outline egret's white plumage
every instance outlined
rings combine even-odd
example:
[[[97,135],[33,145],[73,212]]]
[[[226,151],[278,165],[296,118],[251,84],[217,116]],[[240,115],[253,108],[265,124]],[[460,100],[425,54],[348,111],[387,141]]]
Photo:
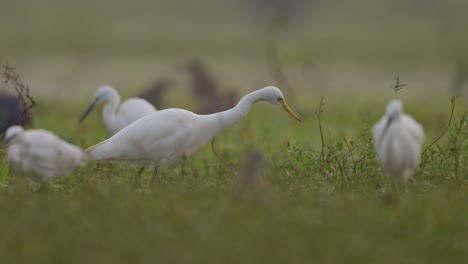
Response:
[[[29,176],[33,179],[39,182],[45,182],[49,180],[67,175],[74,169],[87,163],[87,159],[86,155],[81,149],[62,140],[50,132],[43,130],[37,129],[25,131],[21,126],[12,126],[7,131],[2,146],[8,146],[7,157],[8,163],[13,169]]]
[[[143,162],[153,164],[156,173],[158,166],[166,166],[190,155],[225,129],[237,123],[248,113],[254,103],[261,101],[266,101],[285,110],[296,119],[301,121],[285,102],[282,92],[277,87],[269,86],[250,93],[243,97],[235,107],[222,112],[206,115],[199,115],[183,109],[168,109],[159,111],[144,117],[127,126],[110,138],[86,150],[91,160],[122,160]]]
[[[424,139],[424,134],[423,127],[409,115],[403,113],[403,108],[402,103],[398,100],[393,100],[387,105],[386,114],[373,128],[373,140],[375,148],[383,170],[390,175],[398,179],[402,182],[406,182],[413,173],[420,162],[421,149]]]
[[[119,106],[120,101],[121,99],[117,91],[112,87],[108,85],[104,85],[97,89],[97,90],[92,103],[83,115],[80,120],[81,123],[91,111],[97,106],[102,103],[106,104],[103,110],[102,115],[104,121],[107,129],[113,135],[123,128],[144,116],[151,114],[157,111],[155,107],[147,101],[141,98],[130,98],[126,100]]]

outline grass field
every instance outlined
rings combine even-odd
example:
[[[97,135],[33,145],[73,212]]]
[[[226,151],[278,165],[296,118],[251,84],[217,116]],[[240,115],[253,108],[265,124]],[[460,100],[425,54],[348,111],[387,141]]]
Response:
[[[68,177],[53,183],[48,192],[35,192],[36,186],[24,177],[14,176],[9,187],[9,171],[4,149],[0,149],[0,263],[297,263],[462,263],[466,262],[468,247],[468,147],[467,100],[461,96],[452,103],[450,86],[454,58],[468,56],[467,39],[464,33],[466,3],[462,1],[428,1],[427,6],[418,1],[370,2],[362,0],[352,4],[315,1],[278,39],[281,62],[299,98],[287,100],[303,121],[301,125],[284,112],[264,103],[257,104],[243,121],[216,137],[214,150],[207,144],[181,165],[160,170],[161,182],[155,190],[131,184],[137,170],[122,162],[91,162]],[[86,148],[108,137],[99,113],[94,113],[80,126],[78,120],[97,86],[109,82],[119,88],[125,98],[159,76],[173,75],[179,65],[192,58],[199,58],[209,65],[225,89],[235,88],[242,94],[276,82],[265,66],[263,54],[266,27],[245,6],[233,2],[204,0],[200,5],[177,1],[98,1],[67,2],[48,0],[44,2],[22,1],[7,3],[0,9],[0,56],[15,66],[37,100],[35,111],[35,127],[49,130],[78,146]],[[397,75],[407,86],[398,93],[408,112],[425,127],[426,139],[420,168],[406,187],[400,187],[382,174],[371,141],[371,127],[384,113],[386,103],[395,96],[391,88]],[[243,198],[232,193],[232,183],[250,149],[260,149],[272,162],[264,172],[270,187]],[[190,97],[187,80],[176,73],[177,87],[170,90],[164,106],[196,110],[196,104]],[[322,95],[324,104],[320,123],[317,114]],[[143,182],[149,181],[150,171],[143,173]],[[322,140],[319,125],[324,129]]]
[[[289,118],[286,113],[276,110],[272,113],[269,105],[257,105],[245,120],[216,138],[217,157],[209,146],[203,148],[184,164],[184,174],[180,167],[160,171],[162,179],[159,188],[151,190],[134,186],[130,181],[136,171],[122,163],[114,162],[92,163],[53,185],[49,193],[36,193],[26,178],[16,177],[12,186],[7,187],[6,165],[2,165],[1,213],[0,222],[2,232],[1,259],[6,262],[62,263],[80,263],[84,261],[104,263],[158,262],[300,262],[311,261],[363,263],[384,262],[436,263],[464,261],[466,254],[466,230],[468,154],[466,117],[461,129],[461,111],[457,111],[448,133],[423,155],[423,165],[407,188],[399,188],[383,176],[370,143],[369,125],[355,117],[343,118],[339,110],[330,110],[325,106],[322,120],[325,133],[325,149],[322,159],[318,123],[312,109],[304,110],[304,123],[300,124]],[[97,114],[81,127],[76,125],[76,109],[61,105],[59,113],[52,114],[49,109],[37,112],[37,126],[46,128],[84,147],[96,143],[107,136]],[[231,183],[239,168],[239,164],[250,148],[261,149],[272,161],[272,166],[264,172],[272,188],[248,197],[237,197],[231,191]],[[451,108],[448,103],[441,121],[431,118],[431,113],[415,113],[427,128],[426,147],[445,126]],[[371,121],[383,112],[379,107],[364,108],[360,111],[373,112]],[[354,144],[348,149],[342,136]],[[287,151],[287,141],[292,144]],[[149,171],[143,178],[148,179]]]

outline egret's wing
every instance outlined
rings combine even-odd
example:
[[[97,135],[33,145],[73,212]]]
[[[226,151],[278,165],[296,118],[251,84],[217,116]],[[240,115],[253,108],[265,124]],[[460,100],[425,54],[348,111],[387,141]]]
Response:
[[[47,150],[43,151],[37,148],[34,148],[29,151],[29,155],[25,156],[22,161],[24,171],[29,174],[37,177],[34,178],[44,181],[56,177],[58,171],[57,164],[55,164],[53,158],[49,155],[53,153]]]
[[[31,130],[25,133],[25,137],[24,139],[28,149],[25,159],[28,159],[27,163],[30,171],[40,176],[43,181],[54,177],[63,176],[74,168],[85,164],[86,156],[79,148],[64,141],[50,132],[43,130]]]
[[[107,160],[111,159],[134,160],[142,160],[148,157],[156,157],[163,152],[168,152],[172,149],[177,149],[180,147],[176,141],[170,139],[179,133],[183,133],[190,130],[186,129],[191,123],[194,114],[188,111],[180,109],[166,109],[144,117],[127,126],[110,138],[98,144],[87,149],[86,152],[92,160]],[[166,156],[168,153],[164,153]]]
[[[87,158],[85,153],[78,147],[63,141],[62,141],[60,146],[61,147],[56,150],[57,158],[58,162],[61,163],[63,168],[71,168],[71,169],[76,167],[85,165],[87,162]]]
[[[25,145],[37,148],[43,148],[45,149],[55,145],[59,142],[62,141],[57,136],[50,132],[45,130],[37,129],[33,129],[35,130],[29,130],[24,133],[24,143]]]
[[[111,138],[109,138],[99,143],[87,148],[84,152],[89,156],[91,160],[102,160],[111,159],[114,158],[110,155],[108,155],[106,150],[111,143],[109,143],[109,142]]]
[[[422,145],[424,141],[424,131],[422,126],[410,116],[408,115],[403,115],[401,121],[403,125],[407,130],[412,138],[420,145]]]
[[[56,159],[55,147],[60,143],[60,139],[53,134],[47,131],[43,130],[34,130],[30,130],[25,132],[23,142],[24,146],[23,157],[25,166],[28,171],[32,172],[36,172],[40,171],[42,175],[46,171],[53,170],[54,162]]]
[[[22,146],[19,144],[11,144],[13,145],[9,146],[7,153],[7,159],[10,166],[14,167],[18,165],[21,161]]]
[[[157,111],[155,107],[147,101],[143,99],[139,98],[130,98],[121,104],[118,110],[117,116],[122,127],[122,128],[145,116],[153,113]]]
[[[380,159],[382,156],[382,147],[383,141],[382,137],[384,132],[386,121],[387,123],[387,117],[385,116],[383,117],[382,117],[378,123],[374,125],[372,132],[373,138],[374,147]]]

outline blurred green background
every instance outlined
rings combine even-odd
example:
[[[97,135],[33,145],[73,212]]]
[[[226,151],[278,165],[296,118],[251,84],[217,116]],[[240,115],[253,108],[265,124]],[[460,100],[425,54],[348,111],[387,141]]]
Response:
[[[238,89],[245,92],[271,84],[276,84],[268,69],[265,57],[265,42],[274,40],[281,64],[294,88],[311,94],[349,96],[348,92],[370,95],[374,92],[390,98],[394,92],[390,88],[398,75],[409,86],[406,96],[431,97],[451,93],[450,86],[458,60],[468,58],[468,36],[465,29],[468,24],[468,2],[461,0],[397,0],[358,1],[254,0],[230,1],[203,0],[193,1],[176,0],[168,1],[109,1],[65,1],[55,0],[33,1],[2,1],[0,12],[0,56],[17,67],[22,77],[31,87],[35,96],[49,99],[70,97],[88,100],[99,85],[109,82],[126,95],[132,95],[145,88],[148,83],[163,76],[179,79],[178,86],[186,87],[185,78],[179,69],[181,64],[195,58],[205,63],[215,74],[226,89]],[[183,95],[185,90],[178,90],[178,96]]]

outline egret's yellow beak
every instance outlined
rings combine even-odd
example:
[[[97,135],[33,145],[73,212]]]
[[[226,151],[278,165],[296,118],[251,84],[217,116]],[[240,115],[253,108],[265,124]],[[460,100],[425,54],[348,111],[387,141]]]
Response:
[[[291,109],[283,99],[279,100],[279,101],[285,111],[289,113],[293,118],[302,123],[302,122],[295,112]]]

